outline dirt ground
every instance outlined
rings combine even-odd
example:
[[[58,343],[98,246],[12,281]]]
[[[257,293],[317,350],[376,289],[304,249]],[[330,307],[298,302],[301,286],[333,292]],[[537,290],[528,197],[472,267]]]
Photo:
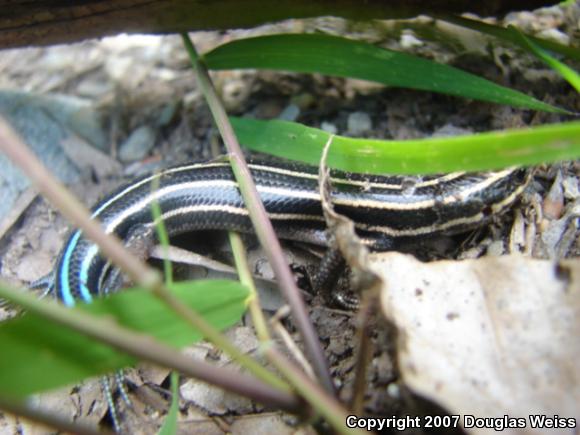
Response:
[[[102,172],[89,162],[81,166],[71,189],[89,205],[123,181],[156,168],[193,159],[207,159],[222,150],[216,130],[196,84],[179,36],[121,36],[71,45],[0,52],[0,88],[34,94],[62,94],[85,99],[90,116],[96,115],[105,146],[101,152],[112,162],[123,156],[122,169],[107,160],[110,170]],[[229,113],[266,119],[279,117],[346,134],[369,137],[402,139],[430,137],[435,134],[461,134],[552,123],[572,119],[566,116],[500,106],[425,92],[391,88],[361,81],[319,76],[261,71],[228,71],[212,74]],[[259,34],[319,30],[363,39],[389,48],[411,52],[455,66],[574,112],[580,111],[580,100],[574,90],[544,64],[499,42],[445,27],[434,32],[435,25],[427,19],[409,23],[351,24],[333,18],[297,22],[291,21],[250,31],[219,33],[204,32],[192,35],[200,53],[228,40]],[[519,218],[530,224],[538,207],[544,210],[544,220],[538,223],[533,243],[515,248],[539,258],[561,258],[578,256],[577,219],[569,226],[551,224],[564,216],[566,208],[578,198],[578,165],[573,161],[539,167],[520,204],[489,226],[466,234],[418,243],[403,248],[423,260],[472,258],[509,253],[514,248],[508,240]],[[0,247],[2,278],[14,283],[29,282],[49,272],[70,228],[63,218],[38,197],[31,195],[16,218],[6,217]],[[245,400],[226,396],[195,381],[181,380],[180,433],[198,433],[295,431],[300,422]],[[371,337],[375,346],[369,368],[365,410],[369,415],[405,415],[446,414],[438,405],[419,398],[400,383],[394,355],[393,334],[388,327],[377,327]],[[326,306],[320,298],[307,293],[311,317],[320,336],[341,398],[348,402],[353,388],[357,321],[356,313]],[[168,405],[168,371],[143,364],[127,370],[127,387],[133,410],[115,394],[123,429],[131,433],[154,433],[162,422]],[[68,418],[110,428],[112,422],[97,379],[37,397],[35,402]],[[578,34],[579,7],[566,10],[552,8],[531,14],[512,14],[505,20],[517,23],[533,33],[555,38],[575,38]],[[289,256],[301,284],[317,262],[308,249],[288,244]],[[25,422],[0,414],[0,433],[46,433]],[[245,351],[255,354],[258,344],[247,323],[228,332]],[[257,244],[248,239],[254,270],[268,280],[272,275]],[[231,362],[209,345],[198,345],[187,352],[226,366]],[[203,253],[217,259],[232,259],[227,247],[211,248],[205,236],[199,235]],[[91,129],[70,134],[86,148]],[[0,305],[0,318],[10,316],[10,308]],[[274,297],[270,311],[279,308],[282,302]],[[72,160],[69,146],[59,151]],[[425,433],[411,428],[403,433]],[[293,334],[292,321],[285,322]]]

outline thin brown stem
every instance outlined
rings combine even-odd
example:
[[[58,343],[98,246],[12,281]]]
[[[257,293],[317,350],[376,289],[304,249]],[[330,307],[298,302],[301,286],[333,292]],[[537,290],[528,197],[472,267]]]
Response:
[[[207,101],[217,126],[228,150],[233,171],[246,205],[257,236],[261,245],[265,251],[281,290],[292,311],[296,325],[303,339],[306,350],[322,385],[327,392],[334,394],[334,387],[320,342],[308,315],[305,303],[293,277],[281,247],[252,178],[241,148],[224,108],[217,94],[205,65],[201,62],[192,42],[187,34],[182,33],[182,38],[187,49],[200,87]]]

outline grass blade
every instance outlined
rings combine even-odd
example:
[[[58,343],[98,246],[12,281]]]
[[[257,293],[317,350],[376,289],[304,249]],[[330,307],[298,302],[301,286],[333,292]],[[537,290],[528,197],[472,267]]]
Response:
[[[455,15],[443,15],[436,17],[447,22],[498,38],[503,41],[509,42],[526,48],[522,43],[520,39],[507,28]],[[530,35],[526,35],[527,38],[537,45],[552,52],[561,54],[571,59],[580,61],[580,50],[574,47],[570,47],[550,40],[538,38]]]
[[[467,98],[551,112],[567,113],[566,111],[547,104],[514,90],[500,86],[484,79],[452,67],[407,54],[377,47],[366,43],[333,36],[317,34],[281,34],[237,40],[220,46],[204,55],[203,59],[210,69],[218,70],[251,68],[292,71],[306,73],[320,73],[335,76],[361,79],[381,83],[388,86],[408,88],[430,91]]]
[[[416,140],[393,141],[353,138],[334,136],[328,159],[329,166],[348,171],[379,174],[423,174],[449,172],[460,170],[476,171],[501,168],[516,165],[530,165],[580,157],[580,121],[531,128],[484,133],[446,138],[436,138]],[[324,131],[299,124],[282,121],[264,121],[242,118],[232,118],[232,122],[241,143],[253,150],[308,163],[318,165],[323,147],[330,135]]]
[[[563,78],[569,82],[579,93],[580,91],[580,77],[573,69],[551,56],[548,52],[537,45],[514,26],[507,27],[520,42],[522,46],[526,47],[531,52],[552,68],[561,74]]]
[[[175,372],[171,372],[171,391],[172,395],[171,400],[171,404],[166,417],[163,424],[158,433],[158,435],[173,435],[177,433],[177,420],[179,409],[179,375]]]

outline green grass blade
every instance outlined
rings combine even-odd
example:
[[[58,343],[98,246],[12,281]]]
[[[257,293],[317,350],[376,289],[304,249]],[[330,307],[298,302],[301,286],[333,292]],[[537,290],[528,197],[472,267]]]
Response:
[[[320,73],[335,76],[361,79],[381,83],[385,85],[430,91],[468,98],[544,111],[565,113],[566,111],[537,100],[524,94],[496,84],[458,69],[407,54],[377,47],[366,43],[333,36],[314,34],[282,34],[237,40],[220,46],[204,55],[203,60],[212,70],[251,68],[292,71],[306,73]]]
[[[173,435],[177,433],[177,420],[179,409],[179,375],[175,372],[171,372],[171,394],[172,392],[171,404],[166,417],[163,424],[158,433],[158,435]]]
[[[37,315],[27,314],[0,324],[0,375],[0,391],[2,395],[22,396],[76,382],[88,377],[112,371],[134,363],[135,359],[67,328],[49,322]],[[134,289],[117,293],[105,299],[99,299],[90,304],[77,307],[72,309],[85,311],[95,315],[112,316],[123,326],[148,334],[174,347],[180,347],[201,339],[201,335],[150,292]],[[171,289],[183,303],[196,309],[216,328],[223,329],[238,321],[246,308],[247,288],[235,281],[218,280],[175,283]]]
[[[328,159],[329,166],[348,171],[382,174],[423,174],[449,172],[460,170],[474,171],[500,168],[516,165],[530,165],[580,157],[580,121],[522,129],[483,133],[457,137],[398,141],[363,139],[334,136]],[[331,135],[327,132],[299,124],[282,121],[264,121],[242,118],[232,118],[232,123],[241,143],[253,150],[318,165],[323,147]]]
[[[173,270],[171,262],[168,258],[169,238],[165,224],[162,218],[161,208],[156,196],[153,194],[153,200],[150,207],[156,233],[164,254],[163,263],[164,277],[166,285],[170,286],[173,282]],[[153,193],[159,189],[160,179],[159,177],[154,177],[151,182],[151,192]]]
[[[509,42],[521,46],[525,49],[525,45],[522,45],[522,41],[507,28],[459,16],[451,15],[442,15],[437,18],[459,26],[463,27],[495,37],[503,41]],[[549,40],[538,38],[530,35],[526,35],[527,38],[540,47],[562,55],[574,60],[580,60],[580,51],[578,48],[566,46],[562,44]]]
[[[509,26],[508,28],[521,42],[521,44],[552,68],[561,74],[563,78],[569,82],[579,93],[580,91],[580,76],[571,68],[553,57],[546,51],[534,43],[531,39],[527,37],[514,26]]]

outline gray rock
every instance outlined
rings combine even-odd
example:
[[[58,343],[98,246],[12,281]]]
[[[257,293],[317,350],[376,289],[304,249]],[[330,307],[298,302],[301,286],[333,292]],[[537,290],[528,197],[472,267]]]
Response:
[[[168,126],[176,120],[177,116],[183,105],[181,100],[173,100],[165,105],[161,111],[157,119],[156,125],[163,128]]]
[[[336,126],[332,123],[324,121],[324,122],[321,123],[321,129],[331,134],[336,134],[337,132],[338,131]]]
[[[132,132],[127,139],[123,142],[119,148],[119,159],[124,162],[130,162],[142,159],[147,156],[155,144],[156,132],[149,126],[145,125],[139,127]]]
[[[552,28],[550,29],[546,29],[538,32],[536,36],[543,39],[547,39],[567,46],[570,45],[570,36],[561,31],[557,29]]]
[[[106,143],[105,134],[101,127],[99,114],[89,102],[78,98],[55,95],[39,95],[16,91],[1,91],[0,96],[0,112],[48,168],[66,184],[78,180],[79,170],[75,162],[66,155],[60,144],[76,134],[99,148],[104,148]],[[3,155],[0,155],[0,220],[9,211],[20,194],[29,186],[29,182],[22,172],[14,166],[10,160]]]
[[[433,132],[432,137],[451,137],[465,135],[473,134],[473,130],[457,127],[451,124],[446,124]]]
[[[405,49],[410,49],[424,45],[424,44],[421,40],[417,38],[413,32],[409,31],[405,31],[401,36],[400,41],[401,47]]]
[[[286,121],[295,122],[298,117],[300,113],[300,109],[297,105],[293,104],[290,104],[284,108],[280,114],[279,113],[278,119]]]
[[[351,135],[358,136],[371,130],[372,128],[372,122],[370,117],[367,113],[363,112],[354,112],[349,115],[347,121],[347,132]]]

